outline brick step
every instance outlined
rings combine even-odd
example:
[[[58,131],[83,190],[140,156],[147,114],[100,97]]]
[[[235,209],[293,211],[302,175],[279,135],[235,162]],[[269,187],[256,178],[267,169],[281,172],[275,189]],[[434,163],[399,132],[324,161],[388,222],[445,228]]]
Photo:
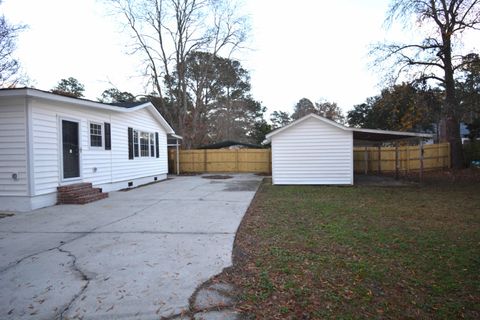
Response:
[[[90,188],[88,189],[84,189],[71,191],[65,192],[61,192],[58,194],[62,197],[76,197],[84,195],[91,194],[101,193],[103,189],[99,188]]]
[[[102,193],[102,188],[93,188],[91,183],[79,183],[65,186],[61,186],[57,188],[58,192],[58,204],[83,204],[106,198],[108,197],[108,193]]]
[[[61,204],[84,204],[92,202],[103,199],[108,197],[108,193],[98,193],[94,194],[86,195],[79,197],[70,199],[66,199],[62,200]]]
[[[57,191],[60,192],[69,192],[83,190],[92,188],[92,183],[77,183],[75,184],[68,185],[64,186],[61,186],[57,187]]]

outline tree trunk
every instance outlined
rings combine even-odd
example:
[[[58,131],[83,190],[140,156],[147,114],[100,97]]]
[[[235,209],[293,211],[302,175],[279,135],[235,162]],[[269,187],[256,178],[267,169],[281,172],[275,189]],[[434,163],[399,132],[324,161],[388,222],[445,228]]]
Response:
[[[463,149],[460,134],[459,123],[455,115],[455,112],[458,108],[458,104],[455,93],[455,84],[452,64],[451,47],[451,41],[449,32],[442,33],[443,43],[444,64],[445,78],[445,102],[442,114],[443,121],[445,130],[441,130],[440,133],[444,132],[445,136],[440,135],[440,142],[450,142],[451,158],[451,162],[452,168],[457,169],[463,168],[465,164],[464,162]]]
[[[457,169],[463,168],[465,165],[463,152],[463,148],[460,135],[460,127],[458,121],[453,117],[447,117],[444,119],[445,123],[446,140],[443,140],[450,143],[451,155],[451,160],[452,168]]]

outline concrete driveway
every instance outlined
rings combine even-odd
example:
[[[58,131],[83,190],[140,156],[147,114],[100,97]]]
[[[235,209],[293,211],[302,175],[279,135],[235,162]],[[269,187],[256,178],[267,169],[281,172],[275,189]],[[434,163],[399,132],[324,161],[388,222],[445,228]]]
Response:
[[[111,192],[108,199],[85,205],[64,205],[51,207],[0,219],[0,319],[157,319],[179,313],[188,308],[188,299],[199,285],[231,264],[231,252],[236,230],[262,178],[252,174],[236,175],[232,179],[216,180],[205,179],[200,176],[180,177],[128,191]]]

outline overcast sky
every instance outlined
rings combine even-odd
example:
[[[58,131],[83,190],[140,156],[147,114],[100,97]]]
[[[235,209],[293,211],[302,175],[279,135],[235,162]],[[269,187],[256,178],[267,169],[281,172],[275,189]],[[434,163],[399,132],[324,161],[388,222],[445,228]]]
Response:
[[[292,111],[293,105],[304,96],[314,101],[323,99],[335,102],[345,111],[362,102],[368,97],[378,94],[381,76],[368,69],[369,58],[368,53],[370,44],[387,39],[396,39],[407,36],[398,30],[386,30],[382,27],[388,0],[341,0],[329,1],[297,0],[293,1],[281,0],[244,0],[244,10],[249,15],[252,27],[249,42],[250,49],[237,56],[250,72],[253,96],[267,106],[269,111],[277,110]],[[137,57],[126,55],[128,39],[120,32],[119,23],[110,16],[102,3],[96,0],[4,0],[0,9],[10,22],[27,24],[29,28],[19,37],[17,55],[25,71],[38,89],[50,90],[62,78],[75,77],[86,86],[85,98],[96,100],[104,90],[113,86],[121,90],[139,94],[144,92],[144,80],[139,77],[143,67]],[[480,49],[480,36],[469,41],[476,49]]]

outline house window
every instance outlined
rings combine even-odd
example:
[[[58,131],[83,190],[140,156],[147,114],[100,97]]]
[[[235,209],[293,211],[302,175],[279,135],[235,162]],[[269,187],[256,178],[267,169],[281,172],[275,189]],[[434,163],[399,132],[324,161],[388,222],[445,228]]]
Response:
[[[155,143],[155,133],[144,132],[139,130],[133,130],[132,138],[131,145],[132,150],[128,152],[131,152],[131,159],[139,157],[155,157],[156,146]]]
[[[150,157],[155,157],[155,137],[153,133],[148,134],[150,135]]]
[[[102,140],[103,142],[102,133],[102,125],[100,124],[94,123],[90,123],[90,146],[93,147],[102,147]]]
[[[141,132],[140,133],[140,156],[143,157],[148,157],[149,155],[149,133]]]

